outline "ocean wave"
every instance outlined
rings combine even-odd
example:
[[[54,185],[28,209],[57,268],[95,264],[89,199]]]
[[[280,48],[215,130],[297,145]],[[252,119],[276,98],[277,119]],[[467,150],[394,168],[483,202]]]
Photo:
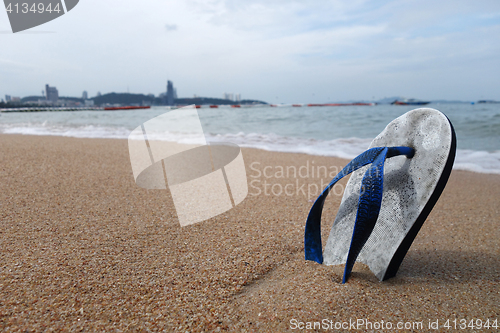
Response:
[[[303,153],[313,155],[317,155],[338,157],[346,159],[352,159],[364,151],[370,145],[371,139],[349,138],[345,138],[330,140],[321,140],[302,138],[280,136],[273,133],[268,134],[252,133],[246,134],[241,132],[236,134],[216,134],[218,135],[211,134],[207,135],[207,141],[212,142],[231,142],[239,145],[242,147],[251,147],[271,151],[297,153]]]
[[[32,124],[28,123],[18,124],[0,124],[0,133],[9,134],[38,135],[60,136],[82,138],[103,138],[126,139],[131,131],[126,128],[107,127],[90,125],[76,126],[75,127],[56,125],[49,125],[45,122],[41,124]]]
[[[500,174],[500,151],[489,152],[483,151],[464,150],[458,149],[455,161],[453,168],[457,170],[463,170],[481,173]]]
[[[267,134],[238,132],[240,133],[219,134],[211,133],[206,135],[206,141],[211,142],[231,142],[242,146],[272,151],[336,157],[347,159],[352,159],[367,149],[372,139],[364,139],[355,137],[326,140],[281,136],[273,133]],[[0,132],[8,134],[43,135],[50,135],[83,138],[104,138],[127,139],[132,130],[122,127],[109,127],[89,125],[71,127],[59,125],[48,125],[44,123],[35,125],[27,123],[23,124],[0,124]],[[454,170],[465,170],[479,173],[500,174],[500,151],[479,151],[458,149],[454,166]],[[182,143],[201,143],[197,141],[198,135],[190,133],[170,133],[158,134],[148,139],[171,141]]]
[[[330,140],[319,140],[288,137],[284,137],[273,134],[265,134],[251,133],[249,134],[240,133],[236,134],[214,135],[208,137],[208,141],[227,141],[235,143],[243,147],[251,147],[271,151],[298,153],[303,153],[312,155],[329,156],[347,159],[352,159],[367,149],[372,141],[371,139],[351,138],[345,138]],[[500,151],[489,152],[458,149],[453,169],[458,170],[472,171],[477,173],[500,174]]]

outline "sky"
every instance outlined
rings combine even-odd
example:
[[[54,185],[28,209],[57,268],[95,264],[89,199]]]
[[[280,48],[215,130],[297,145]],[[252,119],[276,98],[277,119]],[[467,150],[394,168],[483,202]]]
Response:
[[[441,99],[471,101],[482,99],[500,99],[500,0],[490,0],[347,1],[291,0],[105,0],[81,0],[73,10],[54,20],[24,32],[12,33],[6,11],[0,9],[0,99],[6,94],[14,96],[40,95],[46,84],[57,87],[60,96],[81,96],[85,89],[90,97],[110,92],[151,93],[157,95],[166,90],[166,80],[172,80],[179,97],[201,96],[222,98],[224,93],[240,93],[243,99],[255,99],[273,103],[317,103],[358,100],[374,100],[394,96],[432,100]]]

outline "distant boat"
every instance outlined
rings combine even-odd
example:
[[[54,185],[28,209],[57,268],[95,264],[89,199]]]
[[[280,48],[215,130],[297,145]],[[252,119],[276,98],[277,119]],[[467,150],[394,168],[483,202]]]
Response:
[[[151,107],[149,106],[121,106],[117,107],[105,107],[104,110],[125,110],[142,109],[148,109]]]
[[[422,101],[414,99],[406,99],[402,100],[396,100],[390,104],[394,105],[426,105],[430,103],[429,101]]]
[[[476,103],[500,103],[500,101],[490,100],[480,100]]]

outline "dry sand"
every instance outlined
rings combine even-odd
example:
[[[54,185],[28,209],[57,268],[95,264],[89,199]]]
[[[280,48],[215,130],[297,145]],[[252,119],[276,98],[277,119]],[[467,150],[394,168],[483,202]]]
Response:
[[[252,331],[274,332],[291,330],[298,322],[331,320],[335,323],[363,319],[378,323],[423,322],[423,328],[413,331],[428,331],[429,320],[443,325],[447,319],[458,326],[462,319],[500,320],[500,235],[499,220],[500,176],[454,171],[444,192],[410,249],[396,277],[381,283],[363,264],[356,264],[348,284],[340,284],[343,266],[326,266],[304,261],[303,236],[305,220],[315,195],[307,196],[307,186],[331,180],[315,176],[279,178],[279,166],[308,166],[343,166],[347,161],[334,158],[243,149],[249,182],[253,181],[248,198],[234,209],[204,222],[181,228],[168,190],[144,190],[135,185],[130,165],[126,140],[0,135],[0,331],[190,331]],[[323,234],[325,242],[340,200],[340,195],[331,195],[325,204]],[[264,181],[273,186],[275,194],[287,184],[290,195],[256,195],[257,188],[264,192]],[[255,176],[266,166],[274,166],[268,172],[269,178]],[[297,190],[297,182],[305,191]]]

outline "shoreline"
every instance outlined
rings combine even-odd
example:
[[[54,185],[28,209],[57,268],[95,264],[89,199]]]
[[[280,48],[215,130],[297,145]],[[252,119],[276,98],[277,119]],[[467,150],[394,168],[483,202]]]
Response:
[[[496,175],[500,175],[500,169],[488,169],[492,163],[500,163],[500,150],[490,151],[463,149],[457,149],[457,154],[453,168],[454,171],[460,170],[479,174]],[[234,142],[241,147],[247,149],[254,149],[271,152],[294,154],[304,154],[309,156],[328,157],[336,158],[344,160],[347,162],[353,159],[357,155],[347,156],[328,155],[317,153],[294,151],[287,151],[283,149],[274,149],[265,147],[265,145],[255,145],[243,144],[240,142]],[[41,134],[29,133],[4,133],[0,132],[0,135],[25,135],[39,137],[57,137],[81,139],[104,139],[127,140],[127,137],[97,137],[75,136],[66,136],[58,134],[49,134],[45,133]],[[330,141],[347,141],[351,140],[366,141],[363,147],[368,146],[372,139],[347,138],[342,139],[335,139]],[[484,159],[485,165],[470,162],[471,159],[476,160],[478,159]],[[356,145],[360,153],[365,150],[358,142]],[[305,140],[300,138],[294,138],[292,139]],[[304,149],[309,149],[310,147],[305,146]],[[342,155],[348,154],[342,151]]]
[[[499,320],[500,233],[499,222],[500,175],[454,170],[443,193],[412,245],[395,277],[382,283],[362,264],[356,264],[348,284],[340,284],[344,266],[326,266],[304,261],[303,238],[305,219],[315,197],[306,191],[321,188],[321,182],[332,180],[323,176],[323,166],[340,168],[348,161],[343,159],[296,153],[282,153],[242,147],[249,184],[252,180],[261,193],[250,187],[245,201],[228,211],[206,221],[180,228],[169,190],[144,190],[135,185],[130,164],[126,139],[94,139],[47,136],[0,134],[1,173],[0,194],[2,228],[0,232],[0,327],[4,330],[74,330],[78,329],[140,331],[149,330],[213,331],[292,331],[294,323],[321,322],[325,320],[347,322],[351,319],[361,319],[373,322],[422,322],[424,332],[430,322],[468,319]],[[325,243],[341,198],[340,192],[331,194],[325,204],[322,237]],[[274,195],[287,186],[305,190]],[[264,195],[264,181],[269,182],[270,195]],[[290,173],[279,173],[282,166],[290,167]]]

